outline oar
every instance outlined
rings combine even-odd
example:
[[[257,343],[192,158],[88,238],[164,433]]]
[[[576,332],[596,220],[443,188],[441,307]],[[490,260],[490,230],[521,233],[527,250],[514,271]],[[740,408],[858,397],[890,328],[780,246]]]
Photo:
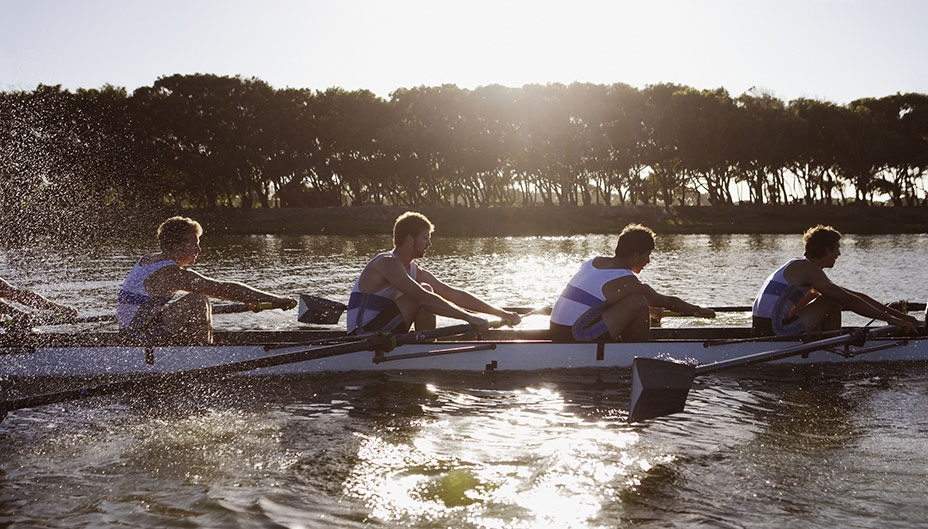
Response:
[[[513,312],[521,316],[542,315],[550,315],[553,307],[552,303],[536,308],[528,307],[502,307],[503,310],[509,312]]]
[[[839,336],[773,350],[698,366],[650,358],[636,357],[633,361],[629,422],[636,422],[683,411],[688,393],[696,376],[704,375],[727,369],[751,365],[808,353],[830,347],[849,344],[862,345],[867,339],[897,332],[899,328],[890,325],[871,329],[861,329]]]
[[[528,307],[502,307],[502,310],[509,312],[513,312],[523,317],[538,315],[550,315],[553,308],[553,304],[547,304],[536,308]]]
[[[383,334],[368,337],[362,341],[317,347],[281,354],[178,372],[153,374],[122,381],[4,401],[0,405],[0,422],[9,411],[46,405],[113,393],[125,390],[234,372],[246,371],[370,350],[389,351],[400,345],[421,342],[447,336],[452,336],[473,331],[476,327],[472,324],[462,324],[434,329],[395,335]],[[501,327],[505,322],[491,322],[491,327]]]
[[[721,306],[717,307],[706,307],[717,313],[722,312],[736,312],[740,313],[747,312],[751,312],[753,308],[752,306]],[[667,309],[663,309],[661,317],[696,317],[691,314],[685,314]]]
[[[89,316],[84,316],[73,318],[60,318],[52,316],[37,318],[30,322],[30,326],[47,326],[86,323],[109,322],[116,321],[116,315],[110,314],[105,315]],[[259,312],[276,308],[270,303],[258,303],[254,304],[238,303],[216,305],[212,307],[212,314],[228,314],[248,312]],[[296,300],[281,309],[288,310],[298,305]],[[11,326],[16,326],[16,320],[9,320]]]
[[[338,323],[342,313],[347,310],[347,306],[343,303],[308,294],[300,294],[299,299],[299,304],[297,320],[302,323],[317,324],[326,324],[330,325]],[[522,316],[528,316],[537,314],[550,315],[552,307],[551,303],[538,308],[526,307],[502,307],[506,312],[514,312]]]
[[[916,303],[904,301],[896,301],[898,302],[887,303],[888,306],[904,313],[912,312],[925,311],[926,303]],[[707,307],[716,312],[752,312],[753,306],[719,306],[717,307]],[[690,316],[665,309],[662,315],[664,317],[671,317]]]
[[[726,339],[717,339],[707,340],[703,342],[703,347],[707,348],[715,346],[751,342],[782,341],[794,341],[799,340],[806,341],[810,341],[814,339],[819,339],[847,332],[842,329],[834,329],[836,330],[809,332],[805,332],[783,335],[766,335],[752,336],[744,338]]]
[[[341,315],[347,308],[346,304],[307,294],[300,294],[299,301],[297,320],[302,323],[321,324],[337,324]]]
[[[893,302],[887,304],[889,307],[904,313],[912,312],[925,311],[926,309],[926,303],[909,302],[905,300]]]

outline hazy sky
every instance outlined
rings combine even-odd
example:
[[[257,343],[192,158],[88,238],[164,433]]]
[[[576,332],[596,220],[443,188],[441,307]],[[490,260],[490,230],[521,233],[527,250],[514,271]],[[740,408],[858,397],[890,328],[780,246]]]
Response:
[[[207,73],[256,77],[276,87],[368,89],[385,98],[396,88],[451,83],[467,89],[494,83],[510,86],[554,82],[626,83],[639,88],[655,83],[674,82],[702,89],[724,87],[735,96],[755,87],[786,101],[800,96],[845,103],[857,98],[908,92],[928,93],[928,43],[925,26],[928,21],[928,1],[916,0],[637,0],[633,1],[531,0],[391,0],[369,1],[333,0],[156,0],[0,0],[0,91],[33,90],[37,84],[60,84],[67,88],[97,88],[107,83],[133,90],[170,74]]]

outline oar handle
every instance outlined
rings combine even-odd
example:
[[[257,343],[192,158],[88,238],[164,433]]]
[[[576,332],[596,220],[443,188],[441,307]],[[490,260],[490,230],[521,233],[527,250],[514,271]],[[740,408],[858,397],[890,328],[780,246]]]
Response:
[[[503,307],[502,309],[507,312],[513,312],[522,316],[529,316],[538,314],[545,315],[550,315],[553,306],[551,303],[543,306],[535,308],[529,307]]]

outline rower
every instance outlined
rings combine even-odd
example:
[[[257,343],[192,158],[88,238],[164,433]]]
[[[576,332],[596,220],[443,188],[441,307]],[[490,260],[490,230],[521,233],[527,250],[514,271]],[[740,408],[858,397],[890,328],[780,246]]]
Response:
[[[372,258],[363,269],[354,286],[349,298],[347,320],[347,332],[360,334],[374,332],[405,332],[414,324],[417,331],[436,328],[436,315],[462,320],[477,326],[478,333],[488,330],[488,321],[461,309],[497,316],[511,325],[518,325],[522,319],[518,314],[500,309],[463,290],[450,287],[413,261],[423,257],[432,244],[430,237],[435,226],[422,213],[406,212],[396,219],[393,229],[394,250],[381,253]]]
[[[77,317],[77,311],[70,307],[54,302],[31,290],[15,286],[0,278],[0,315],[7,315],[15,322],[14,326],[30,327],[44,320],[51,320],[57,318],[65,320],[72,320]],[[45,313],[30,313],[22,310],[2,300],[8,300],[22,305],[40,310]]]
[[[551,339],[557,341],[599,342],[604,341],[646,341],[649,335],[652,307],[664,308],[686,315],[715,318],[714,310],[689,303],[677,297],[660,294],[648,285],[640,282],[637,276],[650,261],[650,256],[655,246],[654,231],[639,224],[629,224],[620,233],[613,257],[598,256],[582,264],[555,303],[550,318]]]
[[[216,280],[183,267],[195,263],[200,250],[199,240],[204,231],[199,223],[189,218],[176,216],[165,220],[157,229],[157,237],[161,251],[141,257],[129,273],[119,292],[117,310],[117,319],[120,331],[140,341],[161,341],[187,343],[212,343],[212,329],[210,297],[236,301],[248,304],[270,303],[275,308],[289,309],[296,305],[293,299],[264,292],[238,282]],[[177,291],[189,292],[176,301],[170,301]]]
[[[878,302],[866,295],[840,286],[830,281],[824,272],[824,268],[832,268],[840,254],[841,233],[832,227],[820,224],[807,230],[803,235],[804,257],[791,259],[771,274],[762,285],[753,304],[753,332],[756,336],[787,335],[837,329],[841,327],[842,310],[850,310],[860,315],[896,325],[908,332],[915,332],[919,322],[913,317]]]

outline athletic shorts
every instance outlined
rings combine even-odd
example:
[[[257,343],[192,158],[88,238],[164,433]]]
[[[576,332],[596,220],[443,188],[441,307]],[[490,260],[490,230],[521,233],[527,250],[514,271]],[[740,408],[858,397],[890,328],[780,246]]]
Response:
[[[592,307],[582,314],[572,326],[568,326],[550,322],[550,336],[553,341],[576,342],[600,342],[613,341],[610,332],[602,318],[602,314],[614,304],[610,302],[604,302]]]
[[[755,336],[778,336],[798,334],[806,331],[804,324],[798,317],[794,316],[779,320],[754,316],[752,320],[752,334]]]
[[[365,325],[357,327],[348,334],[358,334],[382,332],[383,333],[403,333],[408,332],[410,325],[406,323],[400,309],[392,299],[374,318]]]

